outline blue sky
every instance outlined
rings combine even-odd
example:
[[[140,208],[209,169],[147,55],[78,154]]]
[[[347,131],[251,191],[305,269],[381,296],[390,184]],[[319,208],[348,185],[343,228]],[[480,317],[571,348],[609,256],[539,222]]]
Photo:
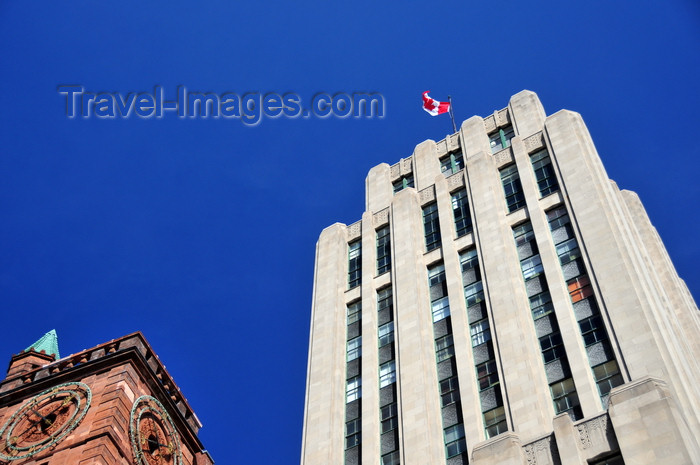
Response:
[[[451,129],[447,116],[431,117],[420,109],[420,93],[428,88],[437,100],[452,94],[458,121],[506,107],[510,96],[525,88],[537,92],[548,114],[564,108],[582,113],[611,179],[640,195],[680,274],[696,297],[700,294],[700,248],[698,244],[699,158],[700,6],[691,0],[650,1],[494,2],[322,2],[138,2],[129,0],[117,2],[1,2],[0,9],[0,299],[4,331],[0,343],[0,356],[10,357],[55,327],[64,356],[137,330],[143,331],[205,425],[200,436],[218,464],[291,464],[299,462],[315,244],[321,230],[334,222],[357,222],[364,208],[364,179],[371,166],[407,157],[422,139],[443,139]],[[264,119],[252,128],[234,119],[178,119],[173,113],[162,118],[70,119],[65,116],[65,98],[56,91],[60,84],[76,84],[94,92],[149,92],[159,84],[171,98],[179,85],[202,92],[296,92],[305,100],[319,92],[380,92],[386,100],[386,113],[383,119],[295,118]]]

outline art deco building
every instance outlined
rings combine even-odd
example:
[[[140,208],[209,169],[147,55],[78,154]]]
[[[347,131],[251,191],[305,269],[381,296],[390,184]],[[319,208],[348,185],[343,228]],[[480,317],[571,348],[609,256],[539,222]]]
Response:
[[[563,110],[547,116],[535,93],[524,91],[512,97],[507,107],[484,118],[475,116],[463,122],[460,131],[439,142],[424,141],[405,159],[371,168],[366,180],[366,208],[360,221],[350,225],[335,224],[323,230],[317,245],[301,465],[580,464],[700,464],[700,315],[689,290],[677,274],[637,195],[619,188],[608,177],[580,114]]]
[[[0,384],[0,464],[17,465],[213,465],[211,458],[203,448],[197,436],[201,424],[159,359],[141,333],[134,333],[64,358],[59,357],[56,333],[52,330],[25,350],[12,357],[6,377]]]

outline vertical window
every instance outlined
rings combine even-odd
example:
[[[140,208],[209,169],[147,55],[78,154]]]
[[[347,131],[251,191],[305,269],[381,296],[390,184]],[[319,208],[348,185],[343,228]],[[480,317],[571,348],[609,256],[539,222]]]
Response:
[[[510,142],[514,135],[514,131],[511,125],[501,128],[497,131],[489,135],[490,145],[493,154],[501,150],[510,146]]]
[[[612,359],[611,361],[604,363],[593,368],[594,376],[600,392],[601,396],[606,396],[612,388],[623,384],[623,380],[616,361]]]
[[[379,326],[378,331],[379,346],[380,348],[384,346],[393,342],[394,340],[394,325],[393,320],[383,325]]]
[[[352,339],[347,342],[347,362],[354,360],[361,356],[361,347],[362,343],[361,336]]]
[[[447,335],[442,337],[435,340],[437,362],[440,362],[454,356],[454,352],[453,337],[451,333]]]
[[[567,282],[567,286],[569,291],[572,303],[576,303],[594,294],[587,275],[583,275],[573,279]]]
[[[469,208],[466,189],[463,188],[452,194],[452,205],[457,237],[460,237],[472,231],[472,222],[469,210]]]
[[[347,324],[349,325],[361,319],[361,301],[357,301],[347,305]]]
[[[377,239],[377,274],[380,275],[390,270],[391,266],[391,257],[390,234],[390,229],[388,225],[376,231]]]
[[[377,291],[377,299],[378,311],[380,312],[386,308],[393,309],[392,296],[392,288],[393,287],[389,286],[384,288]]]
[[[477,364],[476,369],[479,387],[482,391],[491,387],[499,383],[496,363],[493,359],[478,365]]]
[[[397,403],[393,402],[381,408],[380,412],[381,430],[382,434],[395,429],[398,427],[398,417],[397,419],[398,412]]]
[[[487,319],[484,319],[470,325],[470,329],[471,341],[473,347],[484,343],[491,340],[490,328],[489,323]]]
[[[361,241],[357,240],[349,244],[348,261],[349,259],[348,276],[348,284],[350,289],[359,286],[361,283]]]
[[[565,357],[565,352],[560,332],[556,331],[540,338],[539,339],[540,344],[543,357],[545,364],[559,359]]]
[[[459,390],[459,385],[457,376],[453,376],[453,377],[440,381],[440,387],[441,401],[442,407],[449,405],[456,402],[460,399]]]
[[[464,168],[464,160],[463,155],[461,151],[457,151],[451,153],[447,156],[440,160],[441,172],[446,176],[456,173]]]
[[[361,398],[361,378],[358,376],[351,378],[346,381],[346,403],[349,403],[360,398]]]
[[[413,174],[409,174],[400,178],[400,179],[393,183],[393,190],[394,194],[406,188],[410,187],[414,187],[414,181]]]
[[[434,323],[445,318],[450,315],[449,301],[447,294],[447,288],[445,279],[444,266],[441,264],[432,267],[428,269],[429,288],[431,303],[431,309]]]
[[[441,246],[440,229],[438,214],[437,203],[433,202],[423,208],[423,218],[426,246],[426,250],[430,251],[440,247]]]
[[[551,294],[547,291],[535,295],[529,298],[530,306],[533,318],[536,320],[545,316],[553,312],[553,306],[551,300]]]
[[[580,407],[573,380],[571,377],[562,381],[551,384],[550,388],[555,407],[556,414],[567,412],[576,419],[581,418],[582,414]]]
[[[400,465],[400,460],[399,451],[393,451],[393,452],[386,454],[381,457],[381,465]]]
[[[531,160],[541,198],[559,190],[559,187],[549,155],[546,148],[531,155]]]
[[[506,421],[504,407],[501,406],[483,413],[483,415],[486,434],[487,438],[491,438],[508,430]]]
[[[361,440],[361,419],[357,418],[346,423],[346,433],[345,448],[349,449],[356,446],[360,444]]]
[[[460,454],[466,451],[466,443],[464,430],[464,426],[460,422],[460,424],[447,428],[444,431],[446,454],[447,458],[450,458]]]
[[[512,164],[500,170],[500,174],[505,196],[508,212],[512,212],[525,206],[525,200],[516,164]]]
[[[395,362],[396,361],[392,360],[380,365],[380,388],[390,385],[396,381],[396,373]]]

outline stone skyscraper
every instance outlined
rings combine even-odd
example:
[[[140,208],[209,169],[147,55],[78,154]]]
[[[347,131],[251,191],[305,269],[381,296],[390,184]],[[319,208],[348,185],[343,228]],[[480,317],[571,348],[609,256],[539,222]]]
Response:
[[[322,231],[317,246],[301,465],[566,464],[698,464],[700,457],[697,435],[700,430],[700,315],[690,292],[677,274],[637,195],[619,188],[608,177],[580,114],[565,110],[547,116],[535,93],[524,91],[512,97],[507,107],[484,118],[476,116],[464,121],[458,132],[437,143],[429,140],[418,145],[412,155],[391,166],[384,163],[371,169],[366,180],[366,207],[361,220],[351,225],[335,224]]]

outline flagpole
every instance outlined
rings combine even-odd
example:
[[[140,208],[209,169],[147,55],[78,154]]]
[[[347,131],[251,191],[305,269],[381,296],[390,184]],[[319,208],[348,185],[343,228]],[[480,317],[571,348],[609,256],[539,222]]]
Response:
[[[449,111],[453,128],[453,133],[456,133],[457,131],[454,118],[453,108],[451,98],[451,96],[448,96],[449,107]]]

